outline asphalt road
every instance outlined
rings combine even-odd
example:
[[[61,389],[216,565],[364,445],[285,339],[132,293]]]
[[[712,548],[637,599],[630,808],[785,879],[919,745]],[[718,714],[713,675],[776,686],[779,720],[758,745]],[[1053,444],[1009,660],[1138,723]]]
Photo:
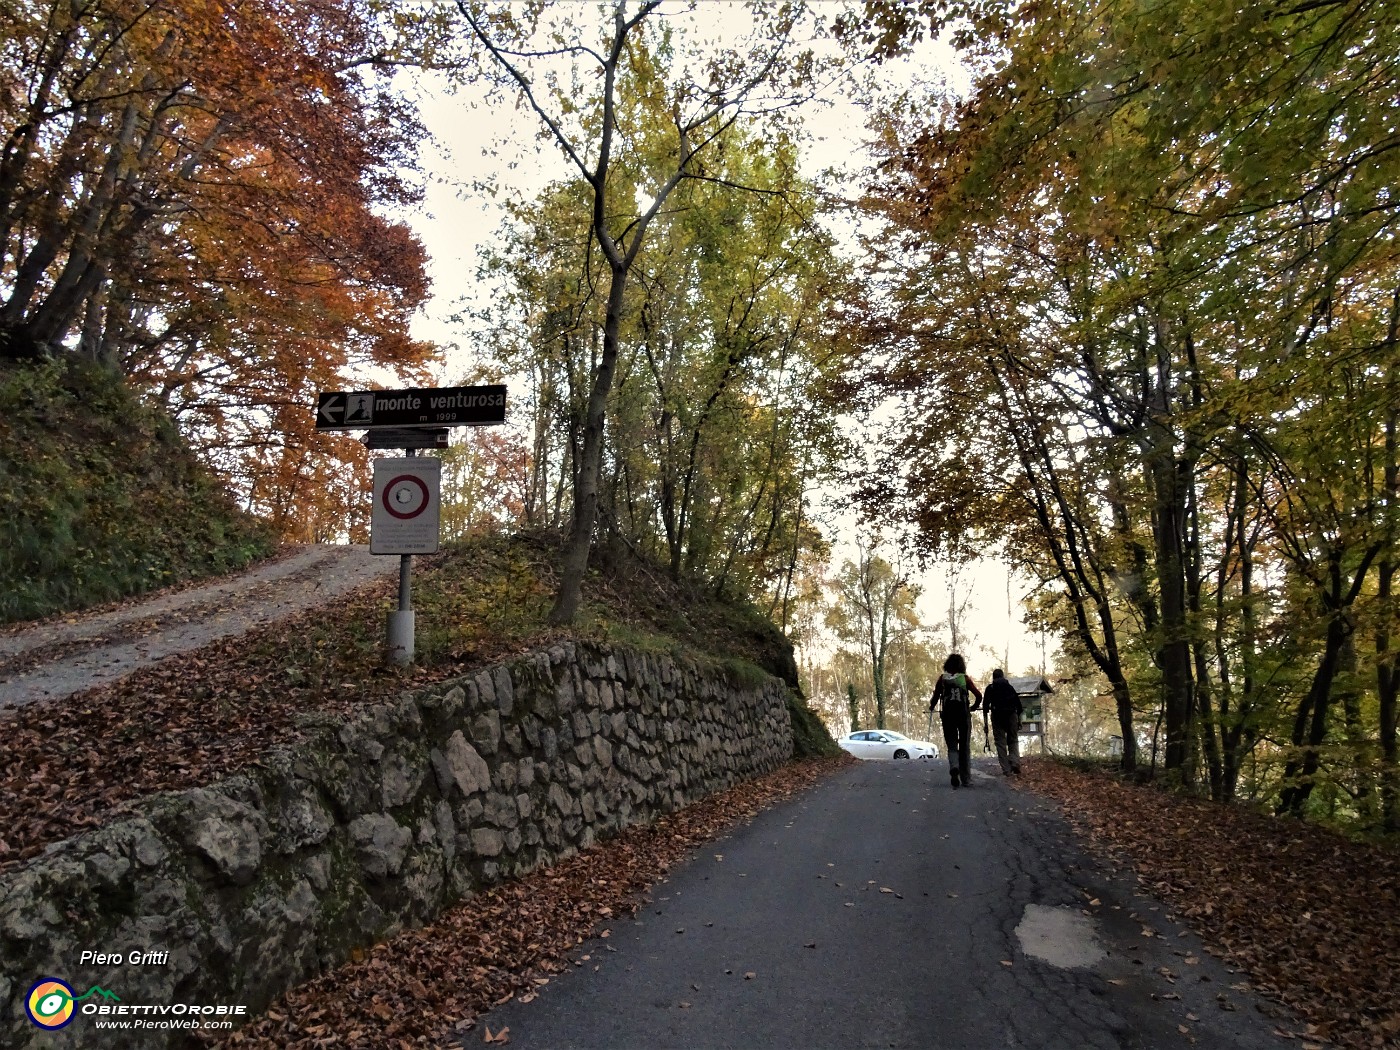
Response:
[[[980,761],[972,789],[951,790],[944,762],[859,763],[702,850],[655,888],[646,907],[576,949],[573,970],[548,982],[531,1002],[513,1001],[482,1017],[461,1044],[476,1048],[506,1028],[511,1050],[624,1050],[893,1047],[938,1050],[1137,1048],[1273,1048],[1298,1045],[1273,1034],[1284,1013],[1254,998],[1239,975],[1215,960],[1159,904],[1135,895],[1133,884],[1082,854],[1053,805],[995,775]]]

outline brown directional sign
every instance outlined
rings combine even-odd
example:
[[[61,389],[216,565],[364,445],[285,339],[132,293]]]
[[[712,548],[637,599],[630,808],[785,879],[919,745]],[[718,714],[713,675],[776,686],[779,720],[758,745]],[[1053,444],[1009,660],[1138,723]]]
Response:
[[[344,392],[321,392],[318,397],[316,430],[365,430],[389,427],[396,428],[443,427],[498,424],[505,422],[506,388],[503,384],[485,386]]]
[[[416,449],[435,448],[440,449],[449,447],[449,431],[445,428],[412,427],[414,428],[385,428],[368,430],[363,441],[368,449]]]

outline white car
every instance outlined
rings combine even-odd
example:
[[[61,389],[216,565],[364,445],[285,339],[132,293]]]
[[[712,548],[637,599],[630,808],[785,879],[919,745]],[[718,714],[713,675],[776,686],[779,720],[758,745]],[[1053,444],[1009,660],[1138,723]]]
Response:
[[[939,749],[932,743],[912,739],[900,733],[889,730],[865,730],[852,733],[837,741],[840,747],[859,759],[933,759],[939,757]]]

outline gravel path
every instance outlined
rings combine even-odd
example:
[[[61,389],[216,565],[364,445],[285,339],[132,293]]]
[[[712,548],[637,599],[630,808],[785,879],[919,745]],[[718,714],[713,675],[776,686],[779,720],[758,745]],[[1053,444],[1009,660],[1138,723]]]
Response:
[[[370,555],[367,545],[305,545],[278,559],[206,585],[160,593],[146,600],[64,617],[0,635],[0,708],[18,707],[43,698],[59,698],[124,677],[137,668],[174,654],[188,651],[324,603],[398,568],[399,558]]]

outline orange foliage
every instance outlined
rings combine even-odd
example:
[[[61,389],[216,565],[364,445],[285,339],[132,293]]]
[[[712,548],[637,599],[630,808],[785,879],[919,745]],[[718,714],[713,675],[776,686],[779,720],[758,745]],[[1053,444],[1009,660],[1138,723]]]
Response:
[[[434,348],[408,338],[408,320],[427,295],[423,249],[407,228],[375,212],[414,201],[418,191],[404,181],[421,128],[408,104],[369,82],[367,58],[381,47],[367,16],[349,0],[308,0],[290,6],[265,0],[142,3],[98,0],[90,5],[28,4],[1,30],[0,46],[24,59],[0,79],[0,253],[0,354],[81,353],[108,361],[166,405],[213,462],[230,474],[251,508],[268,514],[288,536],[321,535],[354,485],[334,480],[365,459],[355,443],[314,434],[315,392],[361,384],[346,377],[369,365],[388,368],[411,380],[420,379]]]

